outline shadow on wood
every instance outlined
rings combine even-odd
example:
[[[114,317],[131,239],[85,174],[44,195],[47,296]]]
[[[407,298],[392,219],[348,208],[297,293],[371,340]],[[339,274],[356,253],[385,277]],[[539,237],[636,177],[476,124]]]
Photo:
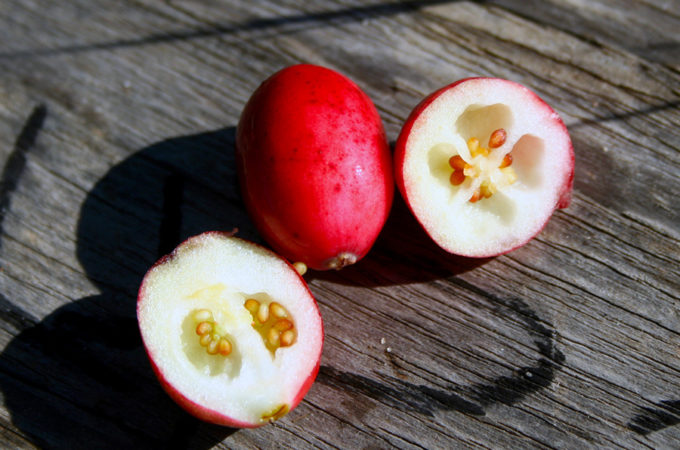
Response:
[[[39,322],[3,297],[0,306],[15,319],[9,322],[19,333],[6,347],[0,358],[0,386],[13,423],[40,446],[52,448],[144,448],[155,447],[210,448],[237,430],[205,424],[191,417],[174,404],[156,381],[143,348],[136,321],[136,291],[145,272],[152,263],[187,237],[207,230],[240,228],[243,236],[254,239],[254,233],[236,193],[233,158],[234,127],[223,130],[167,140],[141,150],[111,169],[90,192],[82,207],[77,236],[77,254],[88,276],[102,290],[100,295],[78,300],[60,308]]]
[[[307,277],[310,280],[316,278],[342,284],[367,287],[386,286],[429,281],[461,274],[487,263],[494,258],[472,258],[450,254],[437,245],[422,227],[408,207],[397,189],[395,189],[394,202],[387,220],[373,247],[365,257],[356,264],[344,268],[340,271],[317,272],[311,271]],[[393,140],[389,145],[393,152],[396,144]]]
[[[627,425],[630,429],[641,435],[646,435],[680,423],[680,400],[665,400],[656,404],[654,408],[646,407],[640,408],[639,413],[635,415]]]
[[[484,382],[479,382],[468,385],[430,386],[408,382],[383,373],[377,373],[376,379],[344,371],[325,365],[320,368],[318,382],[341,390],[355,398],[359,394],[378,400],[404,412],[417,413],[432,417],[439,411],[454,411],[475,416],[485,416],[487,408],[497,404],[514,405],[530,395],[549,387],[565,362],[565,357],[555,344],[555,333],[551,325],[545,326],[535,312],[522,300],[518,298],[506,300],[488,294],[470,284],[460,280],[461,286],[486,297],[498,317],[512,318],[521,322],[536,348],[539,356],[538,360],[529,365],[516,368],[512,374],[492,377]]]
[[[251,33],[266,30],[278,34],[298,32],[302,29],[331,25],[336,25],[415,11],[425,7],[460,0],[414,0],[410,1],[391,2],[351,7],[334,11],[323,11],[314,13],[300,14],[278,17],[254,19],[240,24],[217,24],[213,26],[195,29],[167,31],[136,38],[127,38],[96,43],[85,43],[55,48],[40,48],[36,49],[0,52],[0,59],[16,59],[36,57],[46,57],[87,52],[112,50],[164,43],[171,43],[203,38],[218,37],[223,37],[240,33]]]
[[[7,212],[10,208],[10,203],[11,197],[25,168],[26,162],[26,154],[34,144],[47,116],[47,108],[43,103],[34,108],[24,125],[15,142],[14,148],[8,157],[0,175],[0,231],[2,231],[2,226]],[[2,242],[0,239],[0,248],[2,248]]]
[[[440,248],[427,234],[417,221],[397,191],[389,217],[374,246],[364,258],[354,265],[346,267],[339,271],[309,272],[308,279],[320,279],[341,284],[368,287],[398,285],[407,283],[424,282],[460,274],[469,271],[486,263],[494,258],[470,258],[451,254]]]

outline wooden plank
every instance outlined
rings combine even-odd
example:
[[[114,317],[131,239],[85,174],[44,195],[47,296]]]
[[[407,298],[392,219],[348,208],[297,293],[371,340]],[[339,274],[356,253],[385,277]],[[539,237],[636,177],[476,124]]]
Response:
[[[48,2],[34,0],[0,3],[0,328],[3,350],[0,359],[0,447],[80,447],[355,448],[569,448],[576,447],[675,448],[680,437],[680,224],[678,34],[680,15],[677,2],[604,0],[451,2],[447,1],[366,2],[339,0],[310,5],[295,0],[251,2],[157,2],[145,0]],[[300,407],[273,425],[254,430],[231,430],[200,423],[177,408],[161,390],[149,368],[136,327],[134,304],[137,287],[146,268],[185,237],[209,229],[239,228],[243,237],[260,240],[241,204],[233,167],[234,128],[246,99],[262,80],[281,67],[302,61],[330,66],[352,77],[376,103],[392,142],[413,105],[431,91],[465,76],[486,75],[514,79],[532,88],[563,116],[574,141],[577,167],[573,205],[557,214],[535,240],[510,254],[485,261],[448,256],[428,239],[399,198],[373,251],[358,264],[338,272],[306,275],[325,320],[326,342],[319,377]]]

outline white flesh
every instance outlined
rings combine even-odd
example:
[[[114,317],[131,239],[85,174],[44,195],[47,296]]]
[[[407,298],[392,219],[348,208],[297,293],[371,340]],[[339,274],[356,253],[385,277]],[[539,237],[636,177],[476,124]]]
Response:
[[[430,236],[442,247],[453,253],[471,256],[490,256],[510,250],[524,243],[541,229],[554,210],[572,167],[569,136],[557,114],[527,89],[515,83],[494,79],[473,79],[462,83],[443,93],[430,104],[415,121],[407,142],[403,169],[405,189],[410,206]],[[470,157],[466,142],[471,137],[477,137],[483,147],[487,147],[490,133],[503,127],[507,133],[506,143],[493,152],[486,163],[491,167],[497,167],[505,154],[512,151],[513,160],[512,167],[517,175],[517,181],[513,185],[499,187],[499,191],[489,198],[473,203],[468,201],[479,184],[470,178],[459,186],[452,186],[449,180],[452,170],[448,163],[449,157],[458,154],[468,162]]]
[[[283,404],[290,404],[312,371],[320,356],[322,341],[321,320],[313,299],[294,269],[282,260],[262,248],[238,239],[215,234],[204,234],[190,239],[179,247],[171,259],[153,268],[145,278],[138,310],[140,327],[147,350],[167,382],[191,401],[242,422],[257,423],[262,421],[262,416]],[[266,348],[261,335],[251,327],[252,317],[243,305],[247,298],[278,302],[286,308],[295,322],[297,340],[292,346],[278,348],[274,355]],[[228,333],[234,349],[230,356],[210,355],[199,345],[191,312],[204,308],[212,311],[216,322]]]

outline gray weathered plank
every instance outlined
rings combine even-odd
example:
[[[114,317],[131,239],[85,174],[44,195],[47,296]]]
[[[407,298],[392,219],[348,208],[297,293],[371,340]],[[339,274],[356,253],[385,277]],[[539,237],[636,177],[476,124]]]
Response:
[[[445,1],[367,2],[341,0],[309,5],[298,1],[220,2],[88,1],[56,2],[32,1],[0,3],[0,333],[3,349],[0,359],[0,441],[3,447],[276,447],[523,448],[624,447],[675,448],[680,437],[680,232],[679,46],[680,13],[677,2],[605,0],[588,1]],[[463,76],[488,75],[518,80],[536,91],[564,117],[574,141],[577,167],[573,205],[557,214],[535,240],[508,255],[481,261],[453,257],[438,249],[420,229],[399,198],[376,246],[362,262],[337,273],[312,273],[306,276],[321,308],[327,330],[320,376],[299,408],[275,424],[255,430],[229,430],[197,422],[175,406],[159,388],[142,351],[134,315],[135,290],[147,266],[183,238],[204,230],[240,228],[242,236],[259,240],[242,206],[235,182],[233,159],[234,128],[246,99],[263,79],[283,66],[303,61],[330,66],[352,77],[374,99],[392,142],[412,107],[426,94]]]

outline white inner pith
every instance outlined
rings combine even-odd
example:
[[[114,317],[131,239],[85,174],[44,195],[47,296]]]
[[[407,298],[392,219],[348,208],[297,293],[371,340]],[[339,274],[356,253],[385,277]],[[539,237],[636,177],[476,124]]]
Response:
[[[248,294],[231,291],[222,283],[200,289],[186,297],[186,303],[196,305],[186,316],[182,322],[181,340],[187,358],[199,372],[211,376],[226,374],[233,378],[239,374],[243,356],[242,352],[244,345],[247,351],[261,353],[261,347],[254,336],[253,331],[257,333],[273,361],[277,351],[282,348],[290,347],[294,342],[289,340],[282,344],[282,336],[294,335],[295,329],[292,317],[282,306],[265,293]],[[223,341],[227,342],[227,348],[221,352],[217,344]],[[248,311],[247,303],[254,303],[258,306],[255,311]],[[269,313],[276,308],[277,314]],[[206,318],[197,318],[202,313]],[[204,331],[200,327],[209,329]],[[264,318],[262,311],[266,314]]]
[[[404,185],[410,206],[431,237],[444,248],[455,253],[472,255],[493,254],[500,248],[510,248],[520,244],[540,230],[553,210],[564,180],[563,174],[572,163],[565,158],[566,152],[552,152],[565,146],[565,136],[553,112],[546,112],[546,106],[519,88],[507,89],[507,85],[481,80],[470,82],[479,86],[445,92],[432,102],[415,121],[407,142],[404,163]],[[467,142],[470,138],[477,138],[482,146],[488,146],[489,136],[500,128],[506,132],[505,142],[498,148],[490,149],[488,156],[471,156]],[[452,185],[451,178],[453,169],[449,163],[450,157],[458,155],[473,168],[476,176],[468,176],[460,185]],[[469,201],[484,182],[494,183],[494,195],[475,202]],[[511,155],[513,176],[509,179],[499,166],[507,153]]]
[[[513,119],[511,110],[501,103],[488,106],[469,106],[454,124],[453,131],[456,136],[449,141],[438,142],[429,149],[428,156],[428,163],[431,174],[444,186],[451,190],[458,203],[462,198],[475,203],[481,187],[482,193],[486,190],[489,196],[485,200],[489,199],[492,194],[500,194],[519,181],[518,187],[540,184],[540,174],[537,168],[544,149],[542,139],[527,134],[518,138],[511,134],[513,127]],[[451,176],[455,169],[451,167],[450,158],[457,155],[466,163],[464,182],[452,185]],[[491,135],[498,130],[502,130],[508,135],[502,145],[494,147],[489,143]],[[479,146],[486,150],[486,154],[472,154],[470,150],[472,138],[477,140]],[[507,167],[502,167],[505,156],[510,154],[511,162]],[[510,214],[513,208],[505,208],[502,212]]]
[[[140,303],[138,314],[146,347],[166,381],[191,401],[240,421],[254,423],[265,421],[282,406],[290,404],[317,362],[321,344],[320,319],[308,292],[291,267],[263,251],[229,246],[220,242],[204,246],[200,242],[187,245],[171,260],[154,268],[145,281],[144,301]],[[246,299],[255,299],[268,305],[276,300],[283,305],[295,324],[296,338],[293,345],[273,349],[267,345],[259,329],[253,326],[253,316],[245,307]],[[228,355],[208,353],[197,332],[196,311],[209,310],[221,336],[230,340],[231,348]],[[301,322],[308,326],[299,328]]]

